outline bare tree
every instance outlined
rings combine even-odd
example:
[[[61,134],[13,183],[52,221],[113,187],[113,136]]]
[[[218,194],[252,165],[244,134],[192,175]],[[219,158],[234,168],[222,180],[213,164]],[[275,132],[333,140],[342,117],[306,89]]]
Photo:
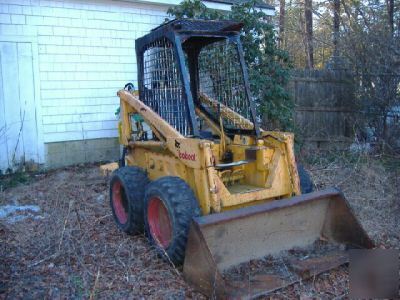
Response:
[[[341,32],[339,50],[350,61],[354,74],[354,78],[357,84],[355,93],[361,110],[359,121],[362,127],[374,137],[376,144],[383,151],[400,151],[400,126],[398,108],[400,104],[400,93],[398,88],[400,83],[400,40],[394,37],[395,25],[395,20],[390,24],[392,18],[390,15],[392,8],[391,0],[382,1],[376,5],[372,5],[368,2],[363,3],[357,2],[349,2],[342,0],[341,4],[345,13],[341,20]],[[394,11],[393,19],[397,16]]]
[[[285,0],[280,0],[280,5],[279,24],[279,45],[282,49],[285,45],[285,4],[286,6]]]
[[[334,56],[337,56],[338,54],[338,45],[340,26],[340,0],[333,0],[333,38],[334,52]]]
[[[305,39],[307,64],[307,68],[314,68],[313,47],[313,27],[312,6],[312,0],[305,0],[304,3],[305,28]]]
[[[386,0],[386,4],[387,8],[388,16],[389,25],[392,35],[394,34],[394,0]]]

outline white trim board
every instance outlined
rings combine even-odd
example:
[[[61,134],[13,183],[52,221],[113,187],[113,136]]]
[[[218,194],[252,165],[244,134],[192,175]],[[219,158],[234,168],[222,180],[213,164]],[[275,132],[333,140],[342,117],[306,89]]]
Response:
[[[183,1],[181,0],[124,0],[127,2],[132,2],[148,4],[154,4],[170,6],[174,6],[178,5]],[[212,1],[202,1],[205,6],[211,9],[213,9],[225,11],[231,11],[231,6],[230,4],[214,2]],[[274,16],[275,14],[275,9],[260,8],[260,10],[269,16]]]

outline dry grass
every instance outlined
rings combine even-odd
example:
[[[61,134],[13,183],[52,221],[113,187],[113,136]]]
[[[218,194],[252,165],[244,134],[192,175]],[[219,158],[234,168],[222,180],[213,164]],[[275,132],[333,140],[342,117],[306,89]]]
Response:
[[[400,218],[398,217],[400,212],[400,159],[394,159],[384,160],[379,157],[372,157],[364,155],[360,156],[351,156],[344,153],[340,156],[334,156],[330,159],[327,158],[315,161],[309,167],[310,172],[317,189],[323,189],[330,186],[334,186],[340,189],[345,195],[355,213],[370,236],[374,239],[378,246],[400,248]]]
[[[41,214],[43,219],[28,219],[12,224],[3,223],[0,231],[2,248],[1,257],[0,281],[4,283],[1,289],[4,295],[12,299],[29,297],[37,299],[50,298],[135,298],[140,296],[155,298],[181,298],[197,296],[172,267],[157,257],[155,251],[148,246],[143,236],[128,236],[119,231],[115,225],[110,212],[106,179],[102,178],[96,165],[83,168],[70,168],[54,172],[41,176],[34,183],[10,189],[2,193],[0,203],[37,204],[42,208]]]
[[[400,160],[392,158],[385,160],[380,157],[373,157],[361,155],[355,155],[332,153],[325,153],[321,156],[313,152],[313,157],[308,159],[308,163],[305,162],[306,169],[309,171],[315,185],[315,190],[321,190],[325,188],[334,186],[342,191],[365,230],[374,241],[377,247],[384,248],[393,248],[400,249],[400,170],[399,166]],[[317,298],[330,299],[337,299],[348,298],[349,288],[348,269],[345,265],[328,273],[324,273],[309,280],[299,283],[270,295],[269,298],[285,299],[290,298],[313,299]]]
[[[194,292],[172,266],[157,257],[154,250],[150,248],[142,236],[128,236],[120,232],[115,225],[110,212],[106,179],[101,177],[96,166],[86,166],[60,170],[36,176],[29,185],[21,185],[0,192],[0,205],[11,204],[35,204],[41,207],[40,218],[30,218],[11,224],[2,222],[0,228],[0,298],[136,298],[204,298],[199,294]],[[361,157],[356,158],[343,156],[332,159],[317,159],[307,166],[319,190],[332,185],[341,188],[367,231],[379,246],[400,248],[400,217],[399,189],[400,183],[399,168],[394,168],[389,171],[384,168],[380,160]],[[337,270],[326,273],[273,294],[271,298],[305,298],[309,297],[340,298],[345,297],[348,291],[347,267],[342,267]]]

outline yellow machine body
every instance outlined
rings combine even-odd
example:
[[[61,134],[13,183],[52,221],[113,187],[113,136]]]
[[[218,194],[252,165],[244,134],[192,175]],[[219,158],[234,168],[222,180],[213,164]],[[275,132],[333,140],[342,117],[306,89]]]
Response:
[[[294,153],[294,137],[292,133],[262,130],[258,125],[257,103],[251,93],[240,33],[243,23],[226,20],[202,20],[180,19],[165,23],[135,41],[138,76],[137,80],[139,92],[135,92],[132,83],[128,83],[118,94],[120,101],[119,139],[123,149],[120,165],[129,167],[116,170],[110,178],[110,202],[114,218],[120,229],[128,233],[141,232],[142,226],[154,248],[170,262],[183,265],[183,276],[194,288],[211,297],[226,298],[250,298],[262,295],[343,264],[347,261],[346,247],[370,248],[374,246],[352,212],[345,198],[338,190],[332,189],[302,195],[300,180]],[[311,250],[310,255],[290,257],[290,251],[299,248]],[[274,269],[270,258],[283,262],[284,273]],[[102,167],[103,173],[119,166],[111,164]],[[235,274],[246,267],[248,272]]]
[[[250,298],[264,294],[325,271],[347,262],[347,255],[343,252],[308,261],[292,262],[302,275],[294,275],[290,279],[268,274],[258,274],[250,279],[245,287],[241,282],[227,281],[223,275],[224,271],[238,264],[271,255],[296,247],[311,245],[319,239],[333,243],[365,248],[372,248],[373,244],[355,217],[343,195],[335,189],[301,195],[299,179],[294,153],[294,139],[291,133],[271,131],[261,131],[260,137],[244,135],[236,135],[232,138],[226,137],[220,127],[196,110],[198,117],[206,122],[214,133],[220,135],[220,140],[214,141],[183,136],[149,107],[144,104],[135,93],[121,89],[118,93],[121,101],[120,143],[128,149],[125,158],[125,164],[129,166],[138,166],[146,171],[150,180],[166,176],[176,176],[184,180],[195,193],[202,215],[193,219],[189,232],[183,271],[185,278],[199,290],[209,296],[241,298]],[[135,119],[138,115],[157,139],[136,141],[132,136]],[[222,161],[225,152],[232,152],[233,161],[227,164]],[[243,119],[243,126],[252,127],[252,122]],[[221,113],[228,117],[231,111],[222,109]]]
[[[293,134],[273,131],[263,131],[261,138],[247,136],[235,135],[233,139],[220,144],[209,140],[184,137],[141,102],[138,97],[126,91],[120,91],[122,120],[120,142],[130,150],[125,157],[127,165],[139,166],[147,171],[149,178],[153,180],[165,176],[177,176],[187,182],[195,193],[203,215],[237,208],[301,194],[293,147]],[[159,141],[146,141],[130,142],[132,127],[130,115],[139,113],[154,132],[158,132]],[[231,167],[222,167],[222,154],[230,150],[235,160]]]

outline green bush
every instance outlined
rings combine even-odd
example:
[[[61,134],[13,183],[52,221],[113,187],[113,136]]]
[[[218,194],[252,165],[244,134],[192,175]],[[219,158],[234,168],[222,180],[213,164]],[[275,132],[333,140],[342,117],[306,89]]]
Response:
[[[208,8],[198,0],[184,0],[181,4],[168,10],[168,14],[172,17],[179,18],[206,19],[228,19],[238,21],[244,23],[241,35],[241,39],[243,46],[245,59],[248,67],[251,90],[256,102],[257,112],[267,129],[272,129],[291,130],[293,127],[293,112],[294,104],[289,94],[285,88],[288,82],[289,76],[289,72],[292,66],[287,52],[277,48],[276,38],[276,34],[272,25],[266,21],[268,17],[260,10],[256,8],[258,1],[252,0],[242,4],[233,5],[230,12],[222,13]]]

